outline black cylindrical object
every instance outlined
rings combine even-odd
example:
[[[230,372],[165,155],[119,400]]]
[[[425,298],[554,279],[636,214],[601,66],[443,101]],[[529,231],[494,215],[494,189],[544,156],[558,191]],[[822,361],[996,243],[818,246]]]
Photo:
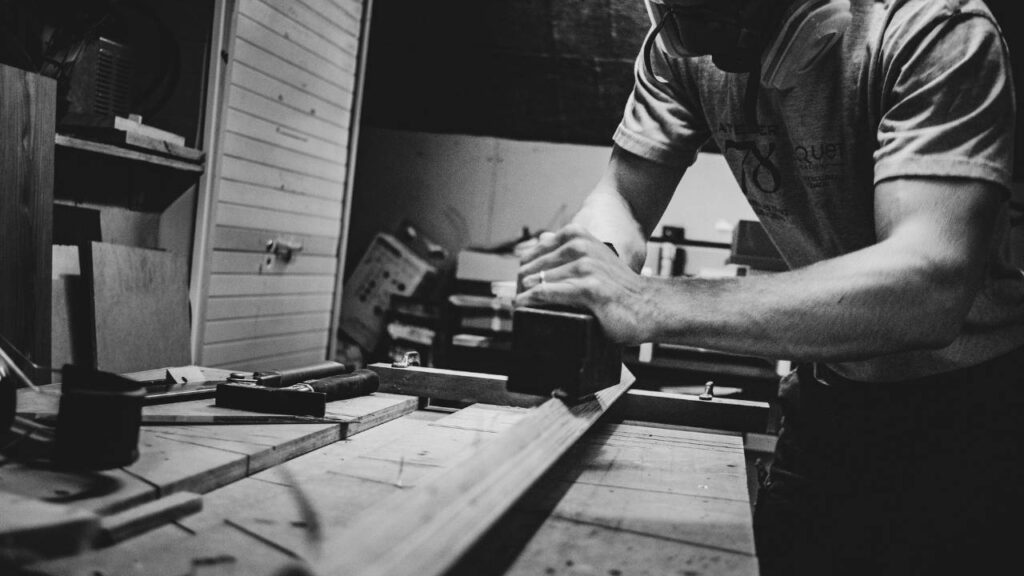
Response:
[[[130,465],[138,459],[138,442],[145,391],[141,384],[114,374],[67,365],[63,368],[62,390],[57,422],[53,460],[55,465],[64,468],[80,470],[102,470]]]

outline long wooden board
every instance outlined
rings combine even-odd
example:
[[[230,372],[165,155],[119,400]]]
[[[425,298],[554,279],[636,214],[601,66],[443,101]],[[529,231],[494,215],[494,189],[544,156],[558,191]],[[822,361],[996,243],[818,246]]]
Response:
[[[593,399],[571,406],[558,399],[549,400],[504,432],[425,485],[380,504],[340,531],[327,525],[324,555],[313,564],[320,574],[401,575],[420,575],[441,574],[459,559],[565,451],[569,449],[632,384],[632,376],[625,371],[622,383],[598,392]]]
[[[764,433],[769,424],[769,404],[765,402],[717,398],[703,400],[697,396],[631,389],[616,408],[615,417],[624,420],[633,420],[646,423],[693,427],[738,432]],[[385,363],[376,363],[368,367],[378,372],[381,379],[381,389],[389,392],[468,403],[479,402],[500,405],[525,407],[537,405],[542,400],[538,397],[506,391],[507,376],[421,367],[397,368]]]

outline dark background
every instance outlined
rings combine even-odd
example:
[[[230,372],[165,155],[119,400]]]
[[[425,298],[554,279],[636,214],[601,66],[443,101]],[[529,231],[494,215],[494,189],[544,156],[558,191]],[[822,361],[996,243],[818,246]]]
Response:
[[[363,121],[367,126],[439,133],[453,133],[579,144],[609,145],[633,83],[632,66],[650,24],[642,0],[531,0],[422,2],[418,0],[376,0],[373,9],[365,92]],[[1024,25],[1012,15],[1020,0],[986,0],[1007,37],[1018,86],[1018,103],[1024,93]],[[1016,180],[1024,180],[1024,142],[1017,146],[1015,161]],[[1018,114],[1017,135],[1024,134],[1024,112]]]
[[[632,66],[649,25],[645,9],[641,0],[531,0],[422,2],[418,0],[376,0],[373,9],[362,120],[369,126],[417,131],[495,136],[516,139],[601,145],[609,145],[633,83]]]

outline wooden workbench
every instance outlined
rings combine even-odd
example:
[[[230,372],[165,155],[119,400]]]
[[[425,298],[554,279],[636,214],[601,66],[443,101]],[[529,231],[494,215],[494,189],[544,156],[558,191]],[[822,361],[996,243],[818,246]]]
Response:
[[[147,489],[161,495],[183,488],[204,493],[202,512],[111,547],[32,565],[36,573],[96,575],[268,574],[294,557],[315,561],[328,547],[345,546],[345,542],[318,541],[316,526],[345,526],[385,503],[429,483],[499,436],[527,414],[530,409],[478,404],[453,412],[423,409],[408,412],[346,436],[325,431],[324,425],[222,426],[188,426],[145,430],[142,459],[151,475],[127,469],[115,475],[124,485],[100,499],[85,500],[93,510],[124,508]],[[749,575],[757,572],[741,435],[611,421],[597,425],[546,473],[450,572],[456,574]],[[180,480],[187,473],[168,471],[168,442],[198,467],[218,469],[204,480]],[[304,515],[293,486],[298,486],[317,514],[313,522]],[[303,449],[278,451],[283,438],[288,446],[309,442]],[[42,496],[53,479],[48,477],[39,483]],[[0,467],[0,489],[5,481],[7,467]]]

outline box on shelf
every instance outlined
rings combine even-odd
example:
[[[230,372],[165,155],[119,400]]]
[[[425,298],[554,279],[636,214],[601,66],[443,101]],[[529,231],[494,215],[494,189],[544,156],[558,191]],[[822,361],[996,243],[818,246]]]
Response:
[[[392,296],[412,296],[423,290],[437,273],[437,268],[391,234],[379,233],[374,239],[344,286],[340,327],[349,337],[366,350],[375,350],[382,332]]]

